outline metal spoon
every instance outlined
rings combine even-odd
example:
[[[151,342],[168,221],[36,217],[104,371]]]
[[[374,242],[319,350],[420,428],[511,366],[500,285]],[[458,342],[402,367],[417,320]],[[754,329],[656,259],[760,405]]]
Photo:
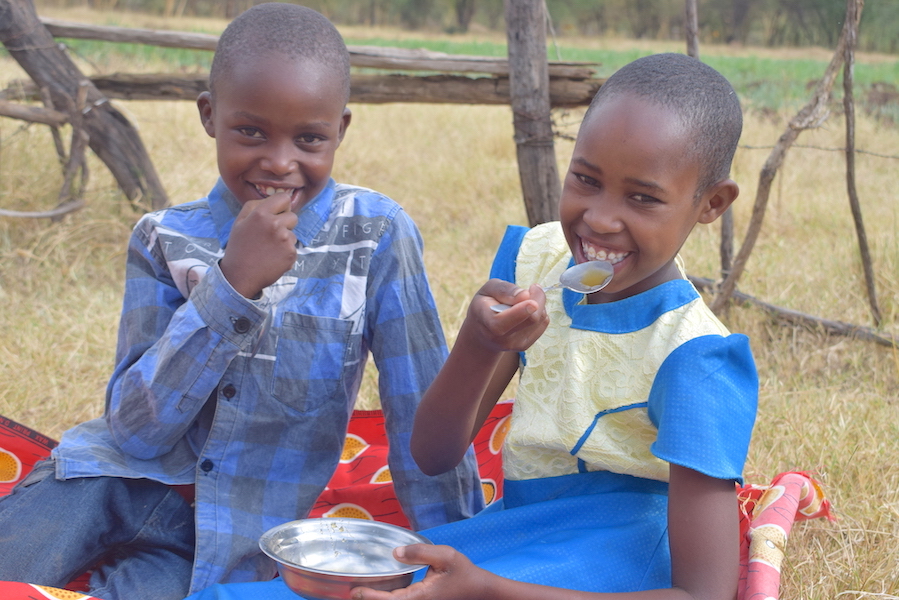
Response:
[[[614,270],[612,264],[606,261],[593,260],[574,265],[563,272],[560,277],[558,283],[543,288],[544,292],[555,288],[564,287],[576,292],[587,294],[601,290],[611,282]],[[494,312],[501,312],[511,307],[505,304],[497,304],[490,307]]]

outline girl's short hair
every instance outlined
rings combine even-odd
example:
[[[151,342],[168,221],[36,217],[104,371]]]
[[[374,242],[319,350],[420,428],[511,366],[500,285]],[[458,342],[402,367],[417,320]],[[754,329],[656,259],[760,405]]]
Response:
[[[679,116],[692,139],[686,151],[692,154],[700,165],[700,174],[695,197],[701,196],[710,186],[729,177],[732,161],[742,130],[742,112],[739,100],[731,84],[718,71],[694,58],[678,53],[661,53],[640,58],[626,65],[609,77],[594,97],[584,117],[584,123],[588,120],[594,108],[610,98],[623,95],[636,96],[669,109]]]

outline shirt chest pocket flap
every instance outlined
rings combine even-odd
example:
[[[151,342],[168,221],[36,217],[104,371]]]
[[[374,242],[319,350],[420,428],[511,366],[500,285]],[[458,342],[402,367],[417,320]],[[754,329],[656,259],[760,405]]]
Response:
[[[351,358],[352,322],[347,320],[289,312],[284,314],[279,329],[273,383],[273,395],[281,402],[299,411],[310,411],[326,403],[344,388],[342,384],[347,365]]]

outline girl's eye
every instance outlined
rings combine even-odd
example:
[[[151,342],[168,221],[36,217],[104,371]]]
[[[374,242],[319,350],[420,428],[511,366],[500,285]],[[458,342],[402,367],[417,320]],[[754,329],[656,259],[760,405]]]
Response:
[[[645,205],[658,204],[662,202],[654,197],[642,194],[637,194],[631,197],[638,203]]]
[[[297,138],[297,142],[304,144],[312,144],[317,142],[321,140],[320,136],[312,134],[303,134]]]
[[[575,173],[576,179],[581,183],[586,185],[595,187],[599,185],[597,180],[589,176]]]

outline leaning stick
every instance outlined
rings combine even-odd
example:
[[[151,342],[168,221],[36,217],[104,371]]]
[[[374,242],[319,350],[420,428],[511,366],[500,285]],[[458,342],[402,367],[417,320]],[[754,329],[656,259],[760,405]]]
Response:
[[[880,326],[882,318],[878,304],[872,262],[855,181],[855,116],[853,86],[854,50],[857,44],[859,13],[865,0],[849,0],[847,8],[848,40],[846,45],[843,78],[844,95],[843,99],[846,129],[846,176],[848,196],[857,236],[866,284],[866,289],[873,319],[876,325]]]
[[[763,166],[760,174],[756,197],[746,235],[729,273],[723,281],[717,294],[709,306],[714,312],[720,315],[733,294],[737,283],[745,268],[761,230],[773,180],[787,153],[802,131],[817,127],[826,120],[829,113],[827,104],[838,72],[843,62],[850,24],[845,23],[834,55],[824,74],[815,89],[812,100],[793,117]],[[856,0],[846,0],[851,3]]]

